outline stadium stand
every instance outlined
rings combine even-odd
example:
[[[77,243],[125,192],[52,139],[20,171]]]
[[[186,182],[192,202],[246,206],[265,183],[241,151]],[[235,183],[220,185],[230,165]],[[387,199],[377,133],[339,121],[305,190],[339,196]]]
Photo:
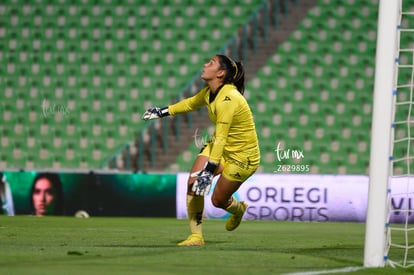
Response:
[[[241,0],[227,6],[227,0],[216,2],[204,0],[192,1],[177,0],[153,1],[143,4],[139,1],[82,1],[78,3],[63,0],[58,3],[49,2],[45,5],[35,1],[21,2],[7,1],[0,4],[0,63],[0,88],[3,92],[0,107],[0,168],[30,169],[55,168],[99,169],[112,154],[118,156],[111,168],[125,169],[124,152],[116,152],[120,146],[136,139],[151,139],[150,134],[145,129],[141,138],[136,136],[145,126],[140,117],[144,109],[156,105],[163,105],[177,97],[178,93],[198,71],[207,57],[216,53],[238,30],[263,2],[258,0]],[[369,132],[371,120],[376,28],[378,1],[367,1],[362,4],[355,1],[328,1],[320,0],[283,44],[274,48],[274,52],[262,68],[247,84],[246,95],[254,113],[262,151],[262,162],[259,172],[273,173],[278,164],[309,165],[311,173],[335,174],[366,174],[369,160]],[[165,171],[175,172],[188,170],[198,149],[193,141]],[[291,159],[279,162],[275,151],[279,143],[284,150],[303,150],[304,158],[299,160]],[[208,129],[200,132],[202,138],[208,137]],[[149,148],[140,148],[150,155]],[[141,150],[132,146],[131,151]]]
[[[131,141],[143,126],[140,117],[144,107],[167,103],[164,99],[175,97],[185,84],[201,67],[205,58],[214,54],[245,20],[263,1],[255,0],[237,1],[233,6],[214,1],[183,1],[179,0],[163,1],[87,1],[64,1],[43,3],[35,1],[8,1],[0,3],[0,62],[5,65],[1,67],[0,87],[2,92],[0,124],[2,135],[0,151],[1,168],[16,169],[79,168],[96,169],[101,167],[106,159],[121,145]]]

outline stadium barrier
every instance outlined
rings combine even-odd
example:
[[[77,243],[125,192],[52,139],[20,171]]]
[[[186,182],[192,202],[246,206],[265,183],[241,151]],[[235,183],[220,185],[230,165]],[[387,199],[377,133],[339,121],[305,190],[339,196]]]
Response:
[[[363,175],[278,174],[255,174],[246,181],[235,194],[236,199],[246,201],[249,206],[243,218],[247,220],[258,220],[304,222],[365,222],[366,217],[368,186],[368,176]],[[64,210],[62,215],[73,216],[80,210],[85,211],[90,216],[155,217],[176,217],[181,220],[187,218],[186,203],[187,173],[167,174],[112,173],[95,171],[86,171],[82,173],[64,172],[57,173],[62,189]],[[31,191],[34,180],[41,171],[7,171],[2,173],[2,181],[0,185],[11,191],[12,202],[2,202],[3,214],[16,215],[33,215]],[[404,223],[407,209],[413,214],[413,197],[407,197],[395,195],[390,199],[390,207],[393,211],[389,222]],[[205,219],[225,219],[229,217],[228,213],[221,209],[213,207],[210,194],[206,196],[204,213]],[[391,186],[397,195],[404,193],[398,181],[406,180],[399,177],[391,182]],[[414,215],[410,215],[408,222],[414,222]],[[12,204],[14,209],[9,209]]]
[[[115,216],[164,217],[173,217],[176,215],[175,211],[176,197],[176,175],[168,174],[143,174],[125,173],[109,174],[108,172],[86,171],[84,172],[61,172],[57,173],[63,194],[61,203],[63,204],[63,215],[73,216],[80,210],[85,211],[90,216]],[[2,185],[7,186],[11,191],[13,202],[3,203],[3,213],[7,214],[11,210],[6,206],[14,205],[14,215],[31,215],[34,211],[31,206],[32,196],[32,186],[37,175],[44,172],[38,171],[2,171]]]
[[[368,196],[368,175],[328,175],[306,174],[255,174],[244,183],[235,194],[236,199],[245,201],[249,206],[243,218],[249,220],[291,221],[300,222],[365,222]],[[414,221],[413,203],[414,197],[407,198],[402,195],[405,191],[400,182],[407,181],[403,177],[391,181],[391,187],[396,195],[390,199],[390,208],[392,212],[389,222],[402,223]],[[177,218],[187,218],[185,202],[186,191],[187,173],[178,173],[177,178]],[[225,211],[214,207],[211,202],[210,193],[205,199],[205,217],[212,219],[226,219],[230,215]],[[407,222],[405,214],[408,210],[411,214]],[[411,180],[411,189],[414,184]],[[212,190],[215,184],[214,180]]]

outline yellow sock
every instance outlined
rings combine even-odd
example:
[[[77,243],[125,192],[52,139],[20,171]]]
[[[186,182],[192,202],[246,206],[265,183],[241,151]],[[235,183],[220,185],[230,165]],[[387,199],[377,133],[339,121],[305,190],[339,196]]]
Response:
[[[241,207],[240,203],[237,200],[233,195],[231,203],[226,209],[226,211],[232,214],[237,214],[242,210]]]
[[[248,206],[245,202],[238,202],[234,196],[233,196],[230,204],[226,209],[228,212],[232,214],[228,219],[226,222],[226,227],[225,225],[226,230],[231,231],[235,230],[240,224],[243,216]]]
[[[190,230],[192,234],[198,234],[202,235],[202,222],[204,206],[204,196],[197,196],[187,195],[187,210],[189,222]]]

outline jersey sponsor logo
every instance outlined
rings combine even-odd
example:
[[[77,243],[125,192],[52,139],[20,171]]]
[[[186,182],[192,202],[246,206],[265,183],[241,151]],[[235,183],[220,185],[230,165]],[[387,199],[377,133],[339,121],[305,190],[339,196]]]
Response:
[[[231,101],[231,98],[227,96],[226,95],[223,101]]]

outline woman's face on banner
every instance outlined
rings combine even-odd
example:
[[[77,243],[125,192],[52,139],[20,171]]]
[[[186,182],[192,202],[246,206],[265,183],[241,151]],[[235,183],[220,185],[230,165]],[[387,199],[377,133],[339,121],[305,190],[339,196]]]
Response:
[[[36,183],[33,191],[32,198],[36,216],[41,216],[51,214],[53,213],[55,202],[55,194],[52,183],[46,178],[40,178]]]

